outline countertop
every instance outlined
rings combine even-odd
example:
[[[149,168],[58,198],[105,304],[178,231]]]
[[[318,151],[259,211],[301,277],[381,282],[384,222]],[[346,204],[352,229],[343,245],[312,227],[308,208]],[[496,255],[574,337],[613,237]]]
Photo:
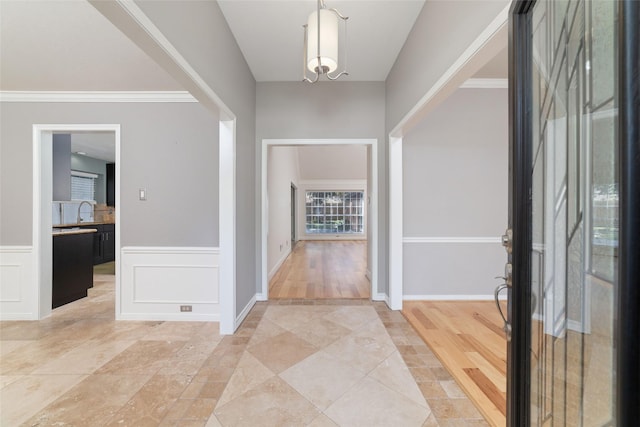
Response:
[[[115,224],[115,222],[113,221],[96,221],[94,222],[87,222],[68,224],[54,225],[54,228],[66,228],[84,226],[100,225]]]
[[[52,230],[52,235],[54,236],[69,235],[81,234],[96,233],[98,229],[65,229],[58,227],[54,227]]]

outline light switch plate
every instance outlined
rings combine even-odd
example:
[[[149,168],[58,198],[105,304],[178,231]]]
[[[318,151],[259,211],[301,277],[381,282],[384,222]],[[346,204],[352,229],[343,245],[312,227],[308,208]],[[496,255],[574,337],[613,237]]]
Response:
[[[142,201],[146,201],[147,199],[147,190],[143,188],[139,189],[139,200]]]

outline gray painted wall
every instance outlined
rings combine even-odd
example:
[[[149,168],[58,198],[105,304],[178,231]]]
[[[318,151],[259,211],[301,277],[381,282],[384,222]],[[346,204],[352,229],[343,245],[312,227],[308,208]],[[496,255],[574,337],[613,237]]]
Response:
[[[507,221],[508,151],[508,102],[506,89],[459,89],[433,111],[403,139],[404,223],[404,237],[498,237],[505,231]],[[405,243],[404,276],[404,295],[454,294],[471,295],[489,295],[495,283],[493,277],[502,272],[507,257],[499,243],[439,244]],[[445,289],[441,283],[448,283]]]
[[[319,146],[311,145],[313,146],[299,146],[297,150],[300,168],[300,180],[329,180],[334,179],[352,180],[356,179],[367,180],[367,146],[359,145]]]
[[[388,284],[386,263],[387,257],[387,164],[385,137],[385,87],[383,82],[322,82],[311,85],[306,83],[257,83],[256,100],[256,138],[260,147],[262,139],[325,138],[378,138],[378,162],[377,166],[379,192],[378,197],[379,245],[378,252],[379,280],[378,285],[380,293],[386,293]],[[260,151],[257,155],[259,160],[262,155]]]
[[[121,225],[122,246],[218,246],[218,118],[198,104],[94,103],[3,103],[0,118],[0,245],[32,245],[32,125],[38,123],[64,124],[83,123],[121,124],[121,217],[117,219]],[[148,202],[138,201],[138,188],[148,188]]]
[[[256,86],[255,81],[216,1],[137,1],[136,3],[236,116],[236,243],[236,314],[243,310],[261,287],[257,272],[260,259],[260,246],[257,240],[256,225],[260,220],[256,202],[258,195],[256,184],[255,107]]]
[[[57,201],[64,201],[71,200],[71,138],[70,134],[54,134],[52,137],[53,142],[52,151],[52,200]]]
[[[387,104],[386,129],[390,132],[427,92],[453,63],[509,2],[508,0],[456,0],[454,1],[426,1],[418,18],[386,80]]]
[[[95,182],[95,199],[97,203],[106,203],[106,161],[72,153],[71,156],[71,169],[73,170],[85,172],[94,173],[98,175]]]
[[[298,147],[290,146],[271,146],[268,150],[268,176],[267,181],[269,226],[267,248],[267,273],[271,274],[275,266],[282,262],[284,258],[290,253],[292,244],[291,239],[291,186],[292,182],[299,190],[298,161]],[[297,198],[304,197],[304,194],[300,191]]]

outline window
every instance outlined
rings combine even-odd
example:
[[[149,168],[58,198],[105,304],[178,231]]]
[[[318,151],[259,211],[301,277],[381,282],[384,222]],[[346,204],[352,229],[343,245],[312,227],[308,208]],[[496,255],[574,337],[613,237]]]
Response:
[[[95,174],[77,171],[71,171],[71,200],[95,200],[95,182],[98,177],[99,176]]]
[[[364,234],[364,191],[328,191],[306,191],[306,233],[309,234]]]

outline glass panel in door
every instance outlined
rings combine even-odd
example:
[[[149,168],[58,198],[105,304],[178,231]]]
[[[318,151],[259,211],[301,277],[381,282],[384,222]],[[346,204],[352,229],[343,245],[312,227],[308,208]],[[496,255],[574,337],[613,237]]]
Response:
[[[617,61],[615,41],[617,2],[608,0],[590,1],[537,1],[531,13],[531,143],[531,242],[530,253],[531,301],[530,420],[532,426],[614,426],[615,390],[614,300],[617,283],[618,210],[617,153],[617,118],[614,65]]]

